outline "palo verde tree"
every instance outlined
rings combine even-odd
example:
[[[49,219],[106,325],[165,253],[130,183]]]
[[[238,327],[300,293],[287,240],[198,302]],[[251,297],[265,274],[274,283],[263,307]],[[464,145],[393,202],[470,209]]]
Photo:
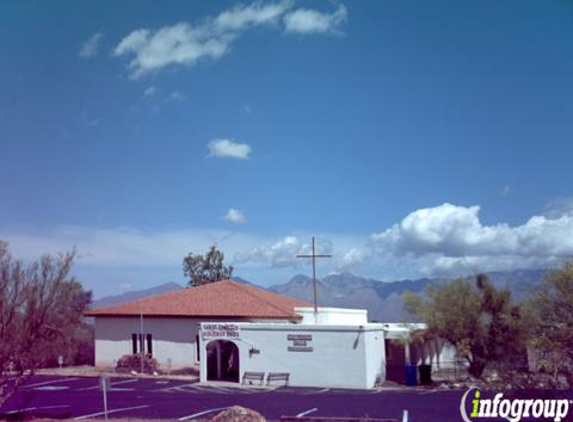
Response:
[[[204,255],[190,253],[183,259],[183,271],[185,276],[189,278],[189,284],[192,286],[199,286],[213,282],[229,279],[232,275],[233,267],[224,265],[224,254],[213,246],[211,246],[208,252]]]
[[[75,255],[75,251],[55,256],[45,255],[39,260],[26,265],[12,256],[5,242],[0,242],[0,405],[12,395],[26,378],[33,374],[34,370],[56,360],[58,355],[65,356],[73,345],[75,335],[83,323],[82,315],[91,301],[91,292],[84,291],[81,285],[70,274]]]
[[[534,317],[530,339],[530,345],[539,357],[539,366],[546,372],[552,375],[554,382],[558,384],[558,379],[561,375],[567,380],[569,388],[573,388],[573,261],[569,261],[557,270],[549,271],[540,289],[530,302],[529,306]]]
[[[459,355],[469,362],[469,374],[480,379],[488,363],[496,363],[499,368],[508,363],[515,364],[515,358],[524,352],[525,335],[520,308],[512,303],[510,290],[506,289],[496,289],[485,276],[480,274],[476,279],[475,283],[466,279],[458,279],[439,285],[428,285],[425,297],[409,292],[405,293],[405,306],[408,311],[427,324],[430,332],[446,340],[455,346]]]

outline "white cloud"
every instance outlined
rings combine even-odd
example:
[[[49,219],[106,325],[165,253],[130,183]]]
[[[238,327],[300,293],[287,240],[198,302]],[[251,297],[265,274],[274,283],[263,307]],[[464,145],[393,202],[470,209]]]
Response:
[[[558,201],[564,205],[558,214],[533,216],[523,224],[515,226],[505,224],[485,225],[480,219],[478,206],[467,207],[448,204],[415,210],[399,222],[374,235],[358,234],[323,233],[316,243],[318,253],[333,254],[332,258],[319,261],[319,275],[334,270],[350,270],[359,275],[382,279],[441,275],[445,276],[465,274],[480,271],[538,268],[558,265],[563,259],[573,256],[573,210],[569,200]],[[307,271],[309,260],[295,258],[299,254],[307,254],[311,252],[310,233],[298,233],[278,238],[251,234],[235,230],[195,229],[152,231],[126,227],[104,229],[74,226],[59,226],[45,231],[0,229],[0,238],[9,242],[15,256],[25,259],[36,259],[42,254],[69,250],[75,245],[79,252],[78,265],[85,267],[129,269],[134,268],[180,268],[182,257],[189,252],[202,253],[215,244],[225,253],[226,261],[241,270],[240,275],[246,278],[260,270],[267,271],[267,275],[280,274],[286,279],[294,269]],[[233,219],[245,214],[238,210],[226,214]]]
[[[223,12],[214,18],[208,18],[197,24],[182,22],[156,30],[144,29],[135,30],[122,39],[114,49],[114,56],[134,56],[129,64],[132,78],[138,78],[148,73],[155,72],[169,66],[192,66],[201,61],[210,60],[218,60],[230,51],[235,40],[250,28],[261,26],[279,28],[284,16],[285,31],[303,33],[323,33],[333,30],[346,20],[346,9],[342,5],[331,15],[308,9],[299,9],[287,14],[293,7],[293,2],[287,0],[273,3],[258,2],[248,5],[239,5]]]
[[[214,36],[204,29],[192,27],[190,24],[182,22],[169,27],[165,27],[155,32],[144,29],[135,31],[123,39],[114,50],[114,55],[119,56],[132,53],[135,57],[128,66],[132,69],[131,77],[138,78],[149,72],[156,71],[172,64],[185,65],[191,65],[202,59],[217,59],[224,55],[230,47],[232,36],[224,34]]]
[[[248,144],[235,142],[231,140],[225,139],[216,139],[209,142],[207,146],[209,150],[209,157],[225,158],[248,159],[251,152],[251,148]]]
[[[286,32],[305,34],[320,33],[335,32],[347,19],[347,8],[343,5],[339,5],[338,9],[333,14],[324,13],[310,9],[299,9],[289,13],[284,16],[285,28]]]
[[[573,197],[558,197],[552,199],[547,205],[545,215],[550,218],[557,218],[569,214],[573,214]]]
[[[182,92],[178,91],[174,91],[170,94],[169,99],[169,100],[174,101],[179,101],[177,102],[184,101],[186,97]]]
[[[78,53],[80,57],[87,58],[95,57],[97,55],[99,43],[103,36],[102,32],[94,34],[84,42],[80,48],[79,53]]]
[[[359,248],[354,247],[347,251],[343,256],[342,260],[345,267],[349,267],[358,265],[363,263],[365,258],[364,251]]]
[[[233,208],[230,208],[227,212],[223,219],[232,223],[236,224],[243,225],[247,223],[247,219],[245,214],[241,211],[237,209]]]
[[[235,260],[239,263],[245,263],[269,266],[273,268],[282,268],[287,267],[298,268],[302,266],[307,260],[295,257],[298,255],[304,255],[312,253],[311,243],[305,243],[295,236],[287,236],[266,247],[256,247],[246,251],[235,254]],[[333,243],[328,239],[321,238],[316,240],[315,251],[318,254],[331,254],[333,249]]]
[[[16,257],[26,260],[36,259],[43,254],[61,252],[70,250],[75,246],[78,251],[78,264],[83,266],[106,267],[137,267],[170,266],[180,267],[183,257],[190,252],[203,253],[212,245],[217,244],[219,248],[224,251],[227,261],[231,263],[232,256],[237,252],[250,249],[265,241],[261,238],[244,233],[234,233],[224,230],[191,228],[173,231],[169,230],[156,231],[142,230],[131,227],[97,228],[70,225],[57,227],[41,232],[20,229],[16,231],[0,230],[0,239],[7,241]]]
[[[145,88],[144,95],[145,97],[149,97],[153,96],[156,92],[157,91],[155,87],[153,86],[151,86],[146,89]]]
[[[573,230],[573,213],[564,214],[556,218],[550,218],[543,216],[533,216],[523,225],[512,227],[506,224],[484,226],[479,219],[479,206],[464,207],[446,203],[437,207],[420,209],[409,214],[399,223],[379,233],[372,235],[367,250],[375,259],[382,260],[388,257],[407,260],[417,266],[422,273],[430,274],[435,272],[439,273],[498,269],[512,269],[550,266],[563,259],[573,255],[573,239],[570,235]]]
[[[506,184],[504,186],[501,191],[501,195],[504,197],[505,197],[509,196],[512,192],[513,190],[510,185]]]
[[[275,25],[283,14],[292,7],[293,1],[282,1],[282,2],[271,4],[258,2],[247,6],[243,5],[238,5],[232,9],[221,13],[214,21],[214,27],[218,30],[223,32],[230,31],[238,31],[243,30],[250,26],[267,25]]]

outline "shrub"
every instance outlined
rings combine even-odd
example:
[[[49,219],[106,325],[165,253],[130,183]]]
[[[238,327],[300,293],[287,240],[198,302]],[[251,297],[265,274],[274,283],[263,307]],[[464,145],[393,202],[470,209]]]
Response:
[[[158,371],[159,367],[158,363],[155,359],[148,355],[136,354],[132,354],[128,355],[125,355],[120,358],[117,363],[115,370],[119,372],[125,373],[135,371],[140,373],[142,366],[142,359],[143,361],[143,372],[151,374]]]

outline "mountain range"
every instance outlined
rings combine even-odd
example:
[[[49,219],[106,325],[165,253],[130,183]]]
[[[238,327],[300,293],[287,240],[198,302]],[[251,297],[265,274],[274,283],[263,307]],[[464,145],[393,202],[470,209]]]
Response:
[[[348,273],[338,273],[328,275],[317,281],[317,295],[319,306],[328,307],[341,307],[367,309],[370,321],[387,322],[402,322],[411,321],[412,317],[403,308],[403,294],[407,291],[418,293],[423,292],[428,284],[438,284],[447,280],[439,278],[426,278],[385,282],[373,279],[364,278]],[[486,273],[495,287],[509,287],[515,300],[523,300],[538,287],[545,276],[547,270],[516,270]],[[272,292],[310,302],[313,302],[313,292],[312,279],[306,275],[298,274],[291,278],[288,282],[271,286],[266,289]],[[97,307],[121,303],[180,289],[183,287],[175,282],[169,282],[149,289],[126,292],[120,295],[104,297],[93,302],[92,306]],[[237,282],[253,284],[239,277],[233,277]]]

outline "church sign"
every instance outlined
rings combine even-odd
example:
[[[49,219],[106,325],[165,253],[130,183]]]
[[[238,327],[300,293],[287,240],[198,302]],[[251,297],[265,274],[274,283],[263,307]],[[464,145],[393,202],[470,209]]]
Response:
[[[313,336],[310,334],[287,334],[287,341],[291,342],[291,345],[286,348],[290,352],[313,352],[313,347],[307,344],[313,340]]]
[[[240,339],[240,330],[239,326],[235,324],[215,323],[209,324],[202,324],[201,328],[202,338],[203,340],[216,339]]]

